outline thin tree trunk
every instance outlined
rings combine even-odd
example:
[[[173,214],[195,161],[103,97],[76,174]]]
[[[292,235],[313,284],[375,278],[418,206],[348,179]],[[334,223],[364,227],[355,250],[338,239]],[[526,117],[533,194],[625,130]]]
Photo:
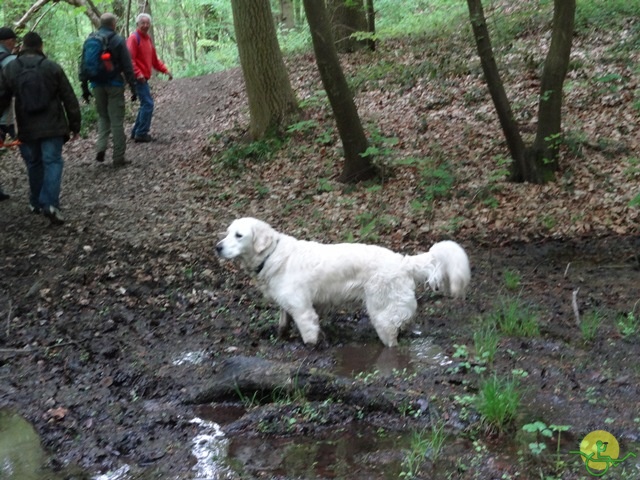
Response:
[[[310,27],[316,60],[321,78],[334,114],[339,134],[343,145],[345,156],[345,163],[338,181],[345,182],[357,182],[375,177],[377,172],[370,159],[365,153],[368,148],[368,142],[363,128],[351,93],[341,67],[331,33],[331,29],[325,6],[322,1],[314,0],[304,0],[303,2],[307,19]]]
[[[541,81],[537,131],[535,140],[531,148],[527,153],[531,161],[536,162],[541,175],[541,182],[553,179],[554,173],[559,167],[558,158],[561,139],[562,124],[563,86],[568,69],[572,44],[576,4],[576,0],[555,0],[551,44],[544,66]]]
[[[528,169],[524,158],[525,145],[521,136],[502,82],[494,55],[484,12],[481,0],[467,0],[473,32],[484,75],[502,128],[506,138],[507,144],[513,160],[511,175],[514,178],[524,176]]]

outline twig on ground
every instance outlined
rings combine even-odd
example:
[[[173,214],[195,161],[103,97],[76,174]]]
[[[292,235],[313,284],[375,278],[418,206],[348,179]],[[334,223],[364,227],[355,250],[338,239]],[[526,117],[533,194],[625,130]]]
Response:
[[[9,303],[7,318],[6,333],[7,338],[9,337],[10,331],[10,324],[12,313],[12,304],[10,300]]]
[[[579,291],[579,287],[573,291],[572,296],[572,305],[577,326],[580,327],[581,322],[580,319],[580,315],[578,306],[577,297]]]
[[[571,262],[569,262],[566,267],[564,274],[564,278],[566,278],[570,267],[571,266]]]
[[[76,345],[79,343],[76,341],[69,341],[67,342],[63,342],[53,345],[42,346],[36,347],[32,347],[21,349],[16,349],[6,348],[0,349],[0,354],[7,354],[32,353],[41,350],[45,350],[72,345]]]

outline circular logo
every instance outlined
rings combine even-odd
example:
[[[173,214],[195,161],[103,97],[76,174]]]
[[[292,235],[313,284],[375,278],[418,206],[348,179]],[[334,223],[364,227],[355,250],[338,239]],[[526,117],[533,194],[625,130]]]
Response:
[[[615,437],[609,432],[602,430],[597,430],[591,432],[584,437],[580,444],[580,451],[585,455],[582,455],[583,462],[587,463],[589,468],[595,470],[608,470],[612,460],[618,459],[620,451],[619,444]],[[604,459],[604,461],[598,461],[598,459]]]

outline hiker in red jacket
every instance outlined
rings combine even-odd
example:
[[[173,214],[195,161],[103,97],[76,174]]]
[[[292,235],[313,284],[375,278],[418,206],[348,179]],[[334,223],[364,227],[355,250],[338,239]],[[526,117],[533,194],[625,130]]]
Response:
[[[151,16],[145,13],[141,13],[136,18],[137,29],[127,38],[127,46],[131,55],[136,83],[136,93],[140,106],[130,137],[136,142],[150,142],[154,140],[149,134],[154,107],[154,103],[148,83],[153,69],[166,74],[171,81],[173,76],[162,61],[158,57],[154,46],[148,33],[152,23]]]

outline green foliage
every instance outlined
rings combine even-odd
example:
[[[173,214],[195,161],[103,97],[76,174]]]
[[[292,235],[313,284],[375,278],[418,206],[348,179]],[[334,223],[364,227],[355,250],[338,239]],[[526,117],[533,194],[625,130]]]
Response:
[[[521,284],[521,277],[520,273],[515,270],[509,269],[505,269],[503,272],[503,280],[505,287],[509,290],[514,291],[519,289]]]
[[[523,394],[520,388],[518,380],[514,378],[502,378],[494,375],[481,382],[478,395],[475,401],[475,405],[481,415],[483,420],[487,425],[502,432],[508,424],[513,420],[518,412]]]
[[[581,319],[580,324],[580,328],[583,340],[587,342],[591,342],[597,337],[598,331],[603,320],[603,316],[600,311],[595,310],[586,313]]]
[[[499,303],[488,316],[488,321],[494,323],[500,331],[509,336],[520,336],[529,337],[539,335],[539,328],[537,316],[528,305],[523,302],[520,298],[504,297],[499,300]]]
[[[536,435],[535,441],[529,443],[528,446],[529,450],[534,456],[538,457],[546,450],[547,446],[542,437],[551,439],[554,432],[557,433],[556,456],[556,468],[558,471],[565,465],[560,456],[561,440],[561,433],[567,431],[572,427],[565,425],[551,425],[547,426],[543,421],[536,421],[529,424],[525,424],[522,428],[522,430],[528,433],[532,433]]]
[[[627,20],[638,16],[638,6],[637,2],[631,2],[627,0],[588,0],[577,2],[576,8],[575,29],[579,33],[585,30],[601,28],[608,31],[615,31],[627,26]],[[636,30],[635,41],[637,43],[640,37],[640,32]]]
[[[469,29],[468,18],[468,12],[464,2],[452,2],[448,0],[419,0],[408,2],[399,2],[395,0],[376,0],[375,4],[376,10],[376,29],[378,37],[398,37],[416,34],[421,35],[428,31],[433,35],[444,34],[456,34],[463,29]]]
[[[402,463],[402,470],[399,475],[400,478],[410,479],[423,478],[419,476],[425,459],[429,458],[434,465],[439,458],[446,438],[444,429],[445,423],[439,420],[429,428],[425,428],[420,431],[414,431],[412,434],[409,449],[405,451]]]
[[[635,334],[639,331],[640,323],[640,319],[635,315],[634,311],[630,311],[625,315],[620,315],[617,320],[616,324],[620,333],[624,337],[628,337]]]
[[[499,336],[495,325],[491,323],[480,323],[474,330],[473,336],[475,352],[478,361],[492,364],[499,344]]]
[[[267,161],[282,147],[283,143],[279,138],[271,136],[258,141],[247,143],[235,143],[216,158],[214,157],[213,161],[218,163],[222,166],[234,170],[241,170],[248,161],[261,162]]]

